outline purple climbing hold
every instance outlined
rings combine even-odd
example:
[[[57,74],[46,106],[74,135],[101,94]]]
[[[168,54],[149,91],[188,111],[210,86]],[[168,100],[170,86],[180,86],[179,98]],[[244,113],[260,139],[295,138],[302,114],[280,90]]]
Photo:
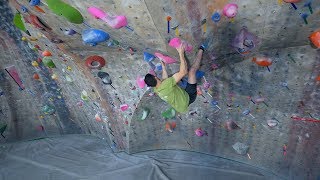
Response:
[[[232,43],[232,47],[235,48],[236,51],[241,54],[244,55],[248,54],[252,50],[256,47],[259,42],[258,37],[248,31],[246,27],[243,27],[238,34],[237,34]]]

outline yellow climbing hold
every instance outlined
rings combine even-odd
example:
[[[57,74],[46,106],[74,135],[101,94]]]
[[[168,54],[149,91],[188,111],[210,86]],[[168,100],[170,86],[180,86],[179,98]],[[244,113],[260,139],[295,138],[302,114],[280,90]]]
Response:
[[[23,41],[27,41],[27,38],[26,37],[22,37],[21,40]]]
[[[32,63],[32,66],[36,67],[40,66],[39,65],[37,61],[32,61],[31,65]]]
[[[67,70],[71,71],[73,69],[69,66],[67,66]]]

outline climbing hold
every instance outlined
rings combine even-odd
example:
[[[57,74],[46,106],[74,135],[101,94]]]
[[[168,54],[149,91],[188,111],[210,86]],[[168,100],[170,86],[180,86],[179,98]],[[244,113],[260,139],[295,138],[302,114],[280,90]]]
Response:
[[[230,120],[226,122],[225,121],[224,127],[228,130],[234,130],[241,129],[234,121]]]
[[[162,61],[167,64],[172,64],[177,62],[177,60],[169,56],[166,56],[160,53],[156,52],[154,55],[160,59]]]
[[[28,39],[27,38],[23,36],[21,39],[23,41],[27,41]]]
[[[47,50],[46,50],[42,52],[42,56],[52,56],[51,52]]]
[[[110,38],[109,34],[101,30],[95,29],[86,29],[88,30],[84,30],[82,34],[82,39],[86,45],[87,44],[88,44],[92,46],[96,46],[98,43],[106,41]]]
[[[165,126],[165,130],[171,132],[172,134],[173,131],[170,123],[168,122],[166,122]]]
[[[249,112],[252,112],[248,109],[247,109],[241,113],[244,115],[249,115],[253,118],[256,118]]]
[[[5,68],[6,71],[17,84],[19,87],[19,88],[23,90],[25,88],[17,71],[14,65],[10,66]]]
[[[88,68],[93,69],[100,69],[106,65],[105,59],[100,56],[94,55],[95,56],[91,56],[86,59],[85,64]]]
[[[271,120],[267,120],[267,125],[270,127],[274,127],[278,125],[280,123],[276,120],[272,119]]]
[[[311,34],[309,37],[309,38],[312,43],[316,48],[320,48],[320,30],[318,31],[316,31],[312,33]]]
[[[101,71],[97,73],[98,77],[102,79],[102,83],[108,85],[109,85],[114,89],[116,88],[112,85],[112,81],[109,74],[105,72],[101,72]]]
[[[207,133],[207,132],[201,129],[202,128],[197,128],[195,131],[196,136],[201,137],[208,134]]]
[[[81,99],[85,101],[88,101],[89,99],[87,91],[83,90],[81,93]]]
[[[124,104],[120,105],[121,112],[122,111],[126,111],[129,107],[129,105],[127,104]]]
[[[59,16],[61,16],[65,17],[68,21],[72,23],[79,24],[83,23],[84,20],[83,17],[79,11],[73,7],[68,4],[63,2],[64,1],[58,0],[46,0],[48,7],[51,11]]]
[[[21,5],[21,7],[20,7],[22,12],[25,13],[29,12],[28,11],[28,10],[25,6]]]
[[[238,9],[238,5],[236,4],[230,3],[232,4],[227,4],[223,9],[223,14],[229,18],[233,18],[237,15]]]
[[[55,113],[55,108],[54,107],[49,105],[46,105],[42,107],[42,111],[43,113],[51,115]]]
[[[97,114],[96,112],[95,119],[97,122],[101,122],[102,120],[98,112]]]
[[[51,77],[53,80],[57,80],[58,79],[58,75],[56,74],[52,74]]]
[[[268,71],[270,72],[269,66],[272,64],[272,60],[270,58],[264,57],[254,57],[252,60],[252,62],[254,62],[258,65],[263,67],[267,67]]]
[[[141,120],[145,120],[149,114],[150,113],[150,109],[146,108],[143,108],[142,115],[140,119]]]
[[[210,104],[214,107],[218,107],[216,108],[221,109],[218,105],[218,101],[214,100],[212,100]]]
[[[33,77],[35,80],[39,80],[40,78],[38,74],[36,72],[35,74],[34,72]]]
[[[31,65],[32,63],[32,66],[36,67],[40,66],[39,65],[37,61],[32,61]]]
[[[54,63],[50,57],[49,56],[45,56],[42,60],[43,64],[48,67],[51,68],[55,68],[56,67]]]
[[[38,50],[42,50],[41,49],[39,45],[34,45],[34,48]]]
[[[155,56],[147,52],[144,52],[144,61],[149,62],[150,62],[156,58]]]
[[[168,109],[162,113],[162,117],[167,118],[165,119],[170,119],[175,117],[176,113],[176,110],[175,112],[174,107],[173,109],[172,107]]]
[[[316,81],[320,81],[320,74],[318,77],[317,75]]]
[[[136,80],[136,82],[139,87],[139,88],[143,89],[144,88],[146,84],[144,80],[144,78],[143,78],[139,76],[138,76]]]
[[[249,146],[243,143],[238,142],[236,143],[232,146],[233,148],[238,154],[243,155],[247,154],[248,150],[249,150]]]
[[[7,127],[7,124],[2,124],[0,127],[0,133],[3,138],[5,138],[5,136],[3,134],[5,131]]]
[[[111,27],[115,29],[119,29],[128,25],[126,16],[121,16],[123,15],[117,16],[111,16],[107,14],[107,13],[100,9],[92,6],[87,9],[90,14],[94,16],[94,17],[102,20],[108,24]]]
[[[219,13],[217,12],[215,12],[212,16],[211,18],[213,22],[218,23],[220,21],[221,17]]]
[[[34,6],[34,9],[37,11],[41,13],[45,13],[45,11],[41,8],[38,6]]]
[[[192,45],[189,44],[189,43],[179,40],[181,39],[176,37],[172,39],[171,39],[169,43],[169,47],[170,46],[174,48],[179,48],[183,42],[184,44],[185,42],[186,46],[185,48],[186,52],[192,52],[193,48]]]
[[[233,41],[231,45],[237,52],[243,55],[247,54],[256,47],[259,42],[258,37],[248,31],[246,27],[243,27],[240,31],[236,36]]]
[[[20,13],[16,13],[13,19],[13,23],[16,27],[30,36],[31,36],[31,35],[27,29],[26,29],[23,20],[22,22],[22,17]]]
[[[67,70],[71,71],[73,69],[69,66],[67,66]]]
[[[68,29],[64,31],[64,34],[67,35],[71,36],[75,34],[76,34],[78,33],[74,30],[72,29]]]
[[[36,6],[40,4],[40,0],[30,0],[29,2],[30,6]]]

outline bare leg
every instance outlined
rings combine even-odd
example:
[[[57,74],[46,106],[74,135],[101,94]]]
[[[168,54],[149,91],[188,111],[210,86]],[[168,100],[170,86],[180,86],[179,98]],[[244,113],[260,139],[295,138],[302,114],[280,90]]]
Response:
[[[200,68],[200,64],[202,59],[203,51],[202,49],[199,49],[197,56],[188,73],[188,83],[191,84],[196,84],[197,80],[196,82],[196,73],[199,68]]]

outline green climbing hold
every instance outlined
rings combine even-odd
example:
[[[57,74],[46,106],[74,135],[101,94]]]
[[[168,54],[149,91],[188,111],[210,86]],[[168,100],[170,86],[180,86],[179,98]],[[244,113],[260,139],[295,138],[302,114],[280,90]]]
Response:
[[[7,128],[7,124],[2,124],[0,128],[0,134],[2,135],[6,129]]]
[[[141,120],[145,120],[149,114],[150,113],[150,109],[146,108],[143,108],[142,115],[140,119]]]
[[[43,58],[42,61],[44,65],[50,68],[55,68],[56,67],[54,63],[50,57],[47,56]]]
[[[49,105],[46,105],[42,107],[42,111],[43,113],[51,115],[55,113],[55,111],[54,107],[53,107]]]
[[[83,17],[79,11],[73,7],[68,4],[63,2],[64,1],[58,0],[46,0],[47,2],[48,8],[54,13],[60,16],[62,16],[66,18],[69,22],[77,24],[82,24],[84,20]]]
[[[23,20],[22,22],[22,17],[20,13],[16,13],[13,20],[14,25],[19,29],[25,32],[28,30],[26,29]]]
[[[172,107],[162,113],[162,117],[167,118],[165,119],[170,119],[175,117],[176,113],[176,112]]]

